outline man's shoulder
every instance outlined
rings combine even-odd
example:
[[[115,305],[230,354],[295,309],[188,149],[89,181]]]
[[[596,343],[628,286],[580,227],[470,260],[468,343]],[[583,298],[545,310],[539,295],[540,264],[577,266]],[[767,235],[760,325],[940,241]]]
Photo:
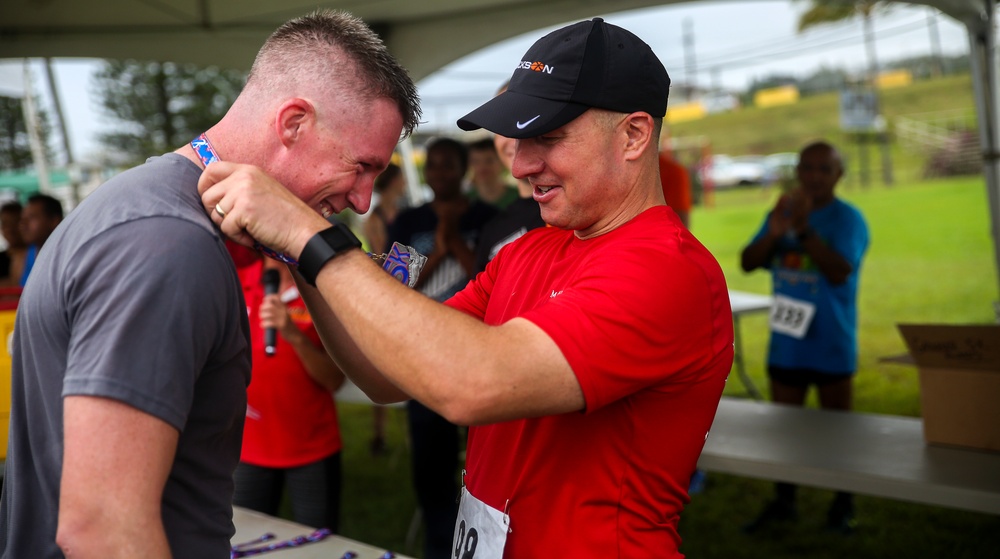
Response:
[[[830,206],[830,213],[834,216],[836,220],[846,224],[852,224],[857,227],[866,227],[866,221],[863,214],[859,208],[852,203],[837,197]]]
[[[853,203],[839,197],[835,197],[832,206],[835,210],[852,214],[859,216],[863,215],[860,209]]]

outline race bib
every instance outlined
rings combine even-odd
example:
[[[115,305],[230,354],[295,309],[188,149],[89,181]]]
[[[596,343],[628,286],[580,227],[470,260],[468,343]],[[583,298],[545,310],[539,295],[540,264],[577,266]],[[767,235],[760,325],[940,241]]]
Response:
[[[815,313],[815,305],[812,303],[780,295],[774,295],[770,318],[770,327],[773,332],[781,333],[799,339],[805,336]]]
[[[460,507],[453,539],[453,559],[502,559],[509,525],[509,516],[487,505],[475,497],[463,486],[461,492]]]

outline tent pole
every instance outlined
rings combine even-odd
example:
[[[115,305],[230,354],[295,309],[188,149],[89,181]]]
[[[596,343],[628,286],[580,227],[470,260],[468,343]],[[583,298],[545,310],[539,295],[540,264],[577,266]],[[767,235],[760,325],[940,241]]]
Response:
[[[966,21],[970,45],[970,55],[976,104],[980,126],[980,140],[990,216],[991,235],[993,240],[995,266],[1000,281],[1000,147],[997,136],[1000,125],[998,118],[998,98],[997,61],[995,53],[995,6],[991,0],[985,0],[983,18],[979,21]],[[999,305],[996,312],[1000,313]]]
[[[28,59],[24,59],[23,65],[24,79],[24,89],[22,101],[22,108],[32,156],[37,175],[40,192],[48,193],[51,188],[46,157],[46,150],[41,136],[37,108],[35,104],[34,93],[32,84],[33,80]]]
[[[406,191],[409,204],[414,207],[424,203],[419,176],[414,158],[414,152],[411,137],[407,136],[399,145],[400,154],[402,159],[402,169],[407,182]]]

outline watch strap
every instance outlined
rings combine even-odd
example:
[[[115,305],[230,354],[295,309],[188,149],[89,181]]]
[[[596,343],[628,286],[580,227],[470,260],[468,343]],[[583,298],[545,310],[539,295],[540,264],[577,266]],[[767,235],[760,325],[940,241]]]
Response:
[[[316,279],[320,271],[326,263],[338,255],[348,250],[361,247],[362,243],[346,225],[336,220],[331,220],[332,227],[323,230],[314,235],[306,244],[298,259],[298,270],[309,285],[316,286]]]

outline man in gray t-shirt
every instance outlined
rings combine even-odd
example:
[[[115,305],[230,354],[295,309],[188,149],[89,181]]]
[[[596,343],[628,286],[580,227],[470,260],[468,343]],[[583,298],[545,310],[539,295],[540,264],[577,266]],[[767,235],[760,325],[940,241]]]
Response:
[[[199,182],[210,181],[214,170],[241,164],[274,177],[315,212],[368,211],[374,178],[386,167],[402,131],[411,132],[420,118],[415,85],[363,21],[341,12],[321,11],[284,23],[261,48],[242,92],[222,120],[189,144],[106,182],[75,209],[45,243],[22,297],[15,326],[10,436],[4,492],[0,502],[0,559],[129,558],[227,559],[234,530],[232,519],[233,470],[238,462],[250,369],[247,312],[237,276],[219,229],[206,213],[198,191]],[[213,207],[217,218],[238,210],[222,199]],[[231,218],[221,226],[229,235],[241,231],[238,220]]]
[[[14,333],[12,407],[6,491],[0,513],[0,544],[9,558],[42,558],[62,556],[55,542],[59,480],[93,472],[88,469],[62,470],[64,415],[60,400],[91,417],[96,397],[120,403],[135,423],[128,425],[66,424],[66,436],[99,437],[118,427],[127,431],[120,438],[131,447],[124,460],[107,454],[66,456],[67,465],[79,460],[105,465],[87,480],[126,501],[162,487],[162,519],[174,558],[225,557],[233,530],[231,518],[232,472],[238,462],[250,369],[248,322],[238,277],[220,234],[203,210],[196,188],[201,171],[195,163],[171,153],[113,178],[80,204],[48,240],[21,299]],[[156,436],[168,438],[175,456],[173,462],[158,462]],[[152,477],[121,476],[113,459]],[[142,432],[137,429],[153,418],[160,425]],[[138,439],[129,441],[127,432],[135,426]],[[95,501],[91,515],[106,514]]]

